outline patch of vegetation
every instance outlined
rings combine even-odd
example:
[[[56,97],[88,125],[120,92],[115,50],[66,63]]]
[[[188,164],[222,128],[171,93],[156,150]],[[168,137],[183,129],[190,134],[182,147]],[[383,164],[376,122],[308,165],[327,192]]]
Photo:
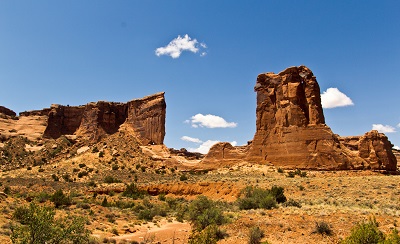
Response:
[[[381,243],[385,243],[385,236],[378,228],[378,224],[375,218],[371,218],[366,222],[358,223],[352,230],[350,236],[343,240],[342,244],[351,244],[362,243],[360,244],[366,243],[370,244]]]
[[[184,181],[188,180],[188,177],[184,174],[183,173],[180,177],[180,181]]]
[[[264,232],[258,227],[254,227],[250,229],[249,234],[249,239],[248,244],[259,244],[264,236]]]
[[[319,222],[316,222],[315,229],[313,233],[315,233],[319,234],[324,235],[324,234],[329,236],[333,234],[333,232],[330,225],[327,223],[323,221]]]
[[[61,189],[59,189],[51,196],[50,200],[54,203],[56,208],[58,208],[62,206],[68,206],[72,204],[72,202],[70,196],[65,195]]]
[[[213,224],[213,225],[208,226],[203,230],[200,232],[193,232],[191,236],[188,243],[191,244],[216,244],[219,240],[224,239],[227,235],[227,233],[219,228],[218,226]]]
[[[293,199],[290,199],[284,203],[283,202],[283,206],[288,207],[288,206],[292,206],[295,207],[300,208],[302,207],[301,203]]]
[[[122,181],[111,176],[107,176],[104,178],[104,182],[107,183],[121,183]]]
[[[240,209],[248,210],[249,209],[256,209],[260,208],[267,209],[271,209],[276,207],[278,203],[283,203],[287,200],[284,194],[284,189],[281,187],[274,186],[270,189],[262,189],[257,187],[249,186],[242,190],[241,196],[237,201]]]
[[[86,220],[80,217],[75,217],[69,216],[65,218],[55,219],[55,213],[54,209],[46,206],[42,207],[33,203],[31,203],[29,207],[19,207],[14,211],[13,219],[18,223],[13,223],[11,227],[12,234],[11,235],[11,239],[13,243],[29,243],[33,244],[50,243],[89,243],[89,231],[85,229],[85,224]]]
[[[207,226],[212,225],[220,225],[225,224],[226,220],[221,210],[217,206],[215,202],[211,200],[204,196],[200,196],[190,203],[188,207],[188,211],[189,219],[196,230],[200,231],[204,230]]]
[[[307,172],[303,172],[299,169],[294,170],[296,171],[289,171],[287,177],[292,178],[293,178],[297,175],[301,177],[307,177]]]
[[[146,193],[147,192],[138,189],[136,184],[134,183],[130,183],[132,184],[128,185],[122,194],[124,196],[129,197],[134,199],[143,198],[143,197]]]

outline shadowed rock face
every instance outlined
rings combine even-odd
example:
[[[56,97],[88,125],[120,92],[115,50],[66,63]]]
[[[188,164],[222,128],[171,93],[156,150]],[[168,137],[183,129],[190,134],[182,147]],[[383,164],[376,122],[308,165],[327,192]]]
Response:
[[[107,102],[101,101],[81,106],[74,106],[52,105],[50,109],[46,109],[21,113],[20,116],[43,115],[48,115],[48,123],[43,135],[46,138],[57,138],[63,135],[70,135],[74,134],[91,141],[98,141],[102,136],[117,132],[122,126],[137,135],[143,144],[163,144],[165,133],[165,127],[166,105],[164,97],[164,93],[158,93],[153,95],[123,103]]]
[[[16,113],[14,111],[3,106],[0,106],[0,113],[8,116],[15,117],[16,115]]]

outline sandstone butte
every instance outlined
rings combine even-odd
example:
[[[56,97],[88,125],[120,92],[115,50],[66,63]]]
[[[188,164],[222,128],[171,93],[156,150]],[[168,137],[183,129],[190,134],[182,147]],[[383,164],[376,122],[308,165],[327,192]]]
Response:
[[[200,164],[203,168],[215,168],[244,161],[261,164],[271,164],[278,167],[287,168],[330,170],[367,169],[395,171],[397,167],[397,161],[392,151],[393,146],[385,135],[374,130],[366,133],[362,136],[341,137],[333,133],[330,128],[326,125],[321,102],[320,89],[316,79],[311,70],[304,66],[291,67],[277,74],[273,73],[265,73],[258,75],[254,89],[257,94],[256,121],[256,131],[253,139],[247,146],[235,147],[225,142],[214,145]]]
[[[91,142],[96,142],[104,136],[112,134],[122,129],[136,135],[143,145],[156,144],[163,144],[165,133],[166,104],[163,92],[141,98],[132,100],[126,103],[108,102],[102,101],[89,103],[81,106],[66,106],[55,104],[48,108],[42,110],[28,111],[20,113],[19,120],[23,121],[25,118],[34,117],[43,119],[45,126],[39,133],[45,138],[57,138],[63,135],[72,135]]]

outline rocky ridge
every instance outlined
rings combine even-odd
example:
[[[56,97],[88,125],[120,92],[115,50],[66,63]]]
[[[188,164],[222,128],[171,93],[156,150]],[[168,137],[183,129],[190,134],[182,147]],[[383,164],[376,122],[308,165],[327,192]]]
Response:
[[[54,104],[49,108],[33,111],[24,112],[20,113],[20,117],[46,116],[47,120],[46,127],[43,133],[43,137],[55,139],[63,135],[75,135],[80,138],[93,142],[99,141],[103,137],[114,133],[122,128],[127,130],[138,136],[138,137],[143,144],[163,144],[165,133],[165,126],[166,106],[164,93],[159,93],[142,98],[132,100],[126,103],[109,102],[101,101],[80,106],[66,106]]]

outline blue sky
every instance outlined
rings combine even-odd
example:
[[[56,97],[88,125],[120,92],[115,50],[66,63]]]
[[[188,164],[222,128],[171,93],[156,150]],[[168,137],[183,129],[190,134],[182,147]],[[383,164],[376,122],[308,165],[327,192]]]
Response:
[[[241,145],[252,139],[255,131],[255,94],[253,89],[257,75],[264,72],[278,72],[290,66],[306,65],[314,72],[321,87],[321,92],[330,91],[325,98],[334,108],[324,108],[325,120],[335,133],[342,135],[361,135],[375,127],[383,130],[395,146],[400,146],[400,113],[398,109],[400,85],[400,1],[180,1],[40,1],[27,1],[1,0],[0,8],[0,104],[18,112],[48,107],[53,103],[77,105],[100,100],[124,102],[162,91],[166,91],[167,115],[165,144],[169,147],[179,148],[206,149],[212,141],[229,141]],[[335,107],[338,92],[347,97],[346,106]]]

